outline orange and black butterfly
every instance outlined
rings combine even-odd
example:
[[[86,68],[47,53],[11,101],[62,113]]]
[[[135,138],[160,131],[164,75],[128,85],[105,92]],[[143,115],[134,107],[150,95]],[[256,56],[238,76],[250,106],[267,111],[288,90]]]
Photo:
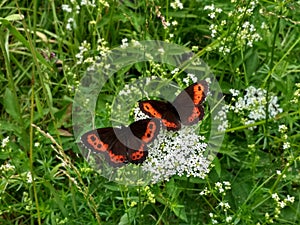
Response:
[[[128,163],[132,163],[137,164],[141,163],[147,158],[148,154],[147,148],[147,144],[151,142],[155,139],[159,132],[160,128],[160,121],[157,119],[144,119],[142,120],[136,121],[131,124],[127,127],[126,126],[116,127],[111,127],[101,128],[93,130],[87,132],[81,136],[81,143],[88,149],[96,153],[100,153],[104,155],[109,164],[115,167],[119,167]]]
[[[156,100],[148,100],[140,101],[139,104],[140,109],[147,115],[151,117],[161,119],[163,126],[170,130],[175,131],[181,129],[181,124],[186,125],[192,125],[198,122],[203,119],[204,115],[204,109],[202,104],[205,99],[207,95],[208,89],[208,83],[203,80],[198,82],[191,85],[185,89],[177,96],[173,102]]]

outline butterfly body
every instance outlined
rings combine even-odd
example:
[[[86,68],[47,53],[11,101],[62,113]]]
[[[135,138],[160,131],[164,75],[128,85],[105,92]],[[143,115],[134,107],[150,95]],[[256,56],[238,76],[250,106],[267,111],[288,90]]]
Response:
[[[148,154],[147,148],[147,144],[153,141],[157,135],[159,131],[160,127],[160,121],[156,119],[143,119],[145,120],[140,120],[133,123],[128,126],[99,128],[99,129],[92,130],[87,132],[81,136],[81,141],[85,147],[91,150],[96,153],[100,153],[104,155],[109,164],[115,167],[118,167],[128,163],[132,163],[137,164],[142,163],[146,158]]]
[[[179,94],[172,103],[168,101],[150,100],[140,101],[139,104],[140,109],[147,115],[151,117],[161,119],[162,123],[167,130],[171,130],[175,131],[181,129],[181,124],[186,125],[192,125],[203,119],[204,113],[204,109],[202,105],[201,105],[205,99],[208,91],[208,85],[206,81],[200,81],[200,82],[192,84]]]

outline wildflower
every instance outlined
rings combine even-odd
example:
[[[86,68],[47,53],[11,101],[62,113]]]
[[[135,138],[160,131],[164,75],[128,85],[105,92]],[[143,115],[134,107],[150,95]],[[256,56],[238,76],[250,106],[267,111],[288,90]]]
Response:
[[[214,4],[210,4],[212,5],[206,5],[204,8],[204,10],[207,10],[214,11],[215,7]]]
[[[88,0],[81,0],[80,4],[83,6],[83,5],[87,6],[96,7],[95,2],[95,0],[90,1]]]
[[[27,183],[32,183],[32,179],[33,180],[31,172],[30,171],[26,173],[27,181]]]
[[[41,146],[40,145],[40,143],[39,142],[35,142],[34,146],[37,147]]]
[[[291,197],[290,195],[287,195],[287,198],[285,200],[288,202],[294,203],[295,197]]]
[[[266,94],[266,90],[260,88],[256,88],[252,86],[246,88],[246,94],[243,96],[240,95],[239,97],[235,94],[239,94],[237,92],[233,93],[238,97],[237,99],[233,105],[229,107],[230,110],[243,116],[242,121],[242,123],[246,124],[251,124],[259,120],[265,119],[266,116],[265,109],[267,103]],[[270,94],[269,97],[268,112],[269,110],[269,117],[275,117],[277,114],[282,112],[283,110],[279,107],[278,100],[277,96]]]
[[[234,97],[239,95],[240,91],[239,93],[239,90],[232,89],[228,90],[231,92],[232,96],[234,96]]]
[[[286,205],[286,203],[284,201],[280,201],[279,203],[278,201],[278,205],[280,208],[284,208]]]
[[[193,83],[197,82],[197,78],[194,74],[188,73],[186,77],[184,79],[183,77],[183,82],[187,85],[189,85],[191,82],[192,80],[192,84]]]
[[[79,14],[80,12],[80,6],[78,5],[76,5],[75,9],[76,7],[76,14]]]
[[[62,6],[62,10],[70,13],[71,11],[72,13],[72,8],[68,5],[67,4],[63,4]]]
[[[290,101],[292,103],[298,103],[299,102],[300,94],[300,83],[296,83],[296,85],[295,85],[298,89],[294,92],[293,97]]]
[[[164,21],[166,22],[162,25],[164,25],[164,29],[165,29],[171,25],[169,21]]]
[[[206,195],[207,195],[211,192],[206,188],[208,187],[205,187],[204,190],[199,193],[201,196]]]
[[[128,47],[128,40],[129,39],[125,38],[123,40],[122,38],[122,43],[120,47],[123,49],[127,47]]]
[[[286,133],[288,129],[286,125],[279,125],[278,131],[281,133]]]
[[[288,135],[287,134],[283,134],[282,137],[283,140],[287,140],[288,139]]]
[[[183,4],[179,1],[181,0],[175,0],[174,2],[170,3],[170,6],[174,9],[178,9],[176,8],[183,9]]]
[[[212,224],[218,224],[218,221],[214,219],[212,219]]]
[[[79,48],[79,54],[78,52],[75,56],[77,59],[77,64],[79,64],[83,63],[83,61],[85,53],[89,51],[91,47],[90,48],[90,43],[86,43],[88,42],[85,40],[81,43],[81,46]]]
[[[227,118],[227,114],[229,111],[229,106],[227,105],[223,105],[225,106],[222,106],[220,110],[219,110],[217,114],[214,118],[214,120],[217,120],[221,122],[221,124],[219,124],[217,130],[221,132],[225,131],[229,126]]]
[[[290,142],[287,142],[283,143],[283,149],[287,149],[290,148]]]
[[[137,202],[136,201],[133,201],[130,203],[130,207],[133,207],[137,205]]]
[[[164,131],[160,133],[158,138],[149,147],[149,154],[147,159],[143,164],[143,170],[151,173],[153,177],[151,181],[156,182],[160,180],[168,180],[171,176],[175,175],[184,176],[182,175],[204,178],[209,171],[210,161],[203,155],[208,144],[202,142],[203,138],[196,135],[192,127],[183,127],[180,131],[174,132],[170,132]]]
[[[276,193],[272,194],[272,198],[276,201],[279,201],[280,200],[278,195],[279,194]]]
[[[0,166],[0,171],[4,171],[5,172],[10,171],[14,171],[15,170],[15,166],[14,166],[9,163],[7,163]]]
[[[215,12],[211,12],[213,13],[209,13],[208,16],[212,19],[216,17]]]
[[[231,217],[233,216],[227,216],[225,220],[226,220],[227,223],[231,222],[233,218]]]
[[[172,25],[175,26],[179,25],[178,24],[178,22],[176,21],[172,21]]]
[[[179,68],[175,68],[175,69],[171,71],[171,75],[172,73],[173,75],[179,72]]]
[[[231,189],[231,185],[230,182],[226,181],[223,181],[223,183],[225,186],[225,190],[227,190]]]
[[[7,138],[2,139],[2,143],[1,147],[4,148],[7,144],[9,141],[9,136],[5,137]]]
[[[195,52],[199,51],[199,47],[197,46],[192,46],[192,51]]]
[[[66,28],[68,30],[72,30],[72,24],[74,21],[74,19],[73,18],[69,18],[67,21]]]
[[[225,202],[220,202],[219,205],[224,211],[228,211],[226,210],[231,208],[230,207],[229,203]]]
[[[141,47],[141,43],[139,41],[132,39],[131,42],[132,43],[134,47]]]
[[[158,51],[159,52],[163,54],[165,51],[163,48],[159,48]]]

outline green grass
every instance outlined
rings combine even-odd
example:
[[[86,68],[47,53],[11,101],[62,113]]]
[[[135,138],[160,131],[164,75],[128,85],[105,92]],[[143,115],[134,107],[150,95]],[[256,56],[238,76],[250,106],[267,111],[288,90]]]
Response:
[[[172,1],[146,0],[96,1],[95,5],[81,5],[79,1],[35,1],[30,2],[24,1],[0,1],[0,83],[0,224],[200,224],[300,224],[300,133],[300,105],[299,101],[300,91],[300,43],[300,4],[296,1],[215,1],[213,8],[210,1],[195,1],[181,0],[183,9],[171,7]],[[76,91],[87,69],[108,51],[133,40],[160,40],[188,47],[210,67],[222,90],[227,108],[228,124],[222,144],[209,174],[203,179],[176,175],[158,183],[144,186],[127,186],[113,182],[101,176],[86,162],[79,149],[73,134],[72,119],[72,106]],[[109,109],[117,94],[125,85],[141,78],[155,76],[176,82],[183,88],[185,74],[172,75],[173,67],[164,64],[145,62],[123,68],[110,78],[101,90],[95,113],[97,126],[104,127],[111,124]],[[255,94],[256,104],[243,108],[237,105],[238,97],[244,98],[250,85],[263,92],[262,102]],[[263,116],[247,125],[250,113],[258,108],[262,109]],[[208,126],[210,108],[206,107],[207,118],[203,122],[203,128]],[[62,3],[71,6],[71,12],[62,9]],[[268,105],[273,105],[274,110],[283,109],[274,115]],[[233,97],[231,89],[238,90],[240,95]],[[271,102],[276,95],[276,104]],[[249,95],[245,101],[253,96]]]

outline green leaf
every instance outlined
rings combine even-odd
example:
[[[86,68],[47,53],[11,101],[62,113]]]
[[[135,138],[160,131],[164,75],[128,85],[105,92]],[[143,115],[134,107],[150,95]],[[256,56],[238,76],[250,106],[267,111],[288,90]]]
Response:
[[[8,15],[8,16],[3,19],[5,19],[9,21],[16,21],[24,19],[24,15],[20,14],[22,15],[18,14],[10,14],[12,15]]]
[[[177,205],[172,207],[171,208],[173,212],[174,212],[177,217],[186,222],[188,222],[187,216],[186,213],[185,206],[183,205]]]
[[[119,222],[118,225],[129,225],[133,223],[133,221],[135,218],[137,212],[137,208],[132,208],[128,209],[126,213],[124,213]]]
[[[38,95],[35,95],[35,101],[39,117],[40,118],[42,118],[44,116],[43,113],[43,108]]]
[[[219,177],[221,176],[221,165],[219,160],[216,156],[213,161],[214,167],[215,170]]]
[[[253,75],[256,71],[259,65],[259,60],[257,51],[251,51],[245,56],[246,58],[246,72],[248,76],[249,76]]]
[[[4,96],[3,104],[4,104],[5,111],[14,119],[19,123],[21,122],[20,119],[21,118],[18,111],[18,103],[15,99],[14,95],[13,94],[9,88],[6,88]]]
[[[1,120],[0,121],[0,130],[11,131],[13,131],[18,133],[19,132],[16,132],[20,130],[19,126],[11,123],[7,121]]]
[[[18,14],[12,14],[4,18],[0,17],[0,26],[2,23],[2,21],[18,21],[23,19],[24,17],[24,15],[20,14],[22,15]]]

